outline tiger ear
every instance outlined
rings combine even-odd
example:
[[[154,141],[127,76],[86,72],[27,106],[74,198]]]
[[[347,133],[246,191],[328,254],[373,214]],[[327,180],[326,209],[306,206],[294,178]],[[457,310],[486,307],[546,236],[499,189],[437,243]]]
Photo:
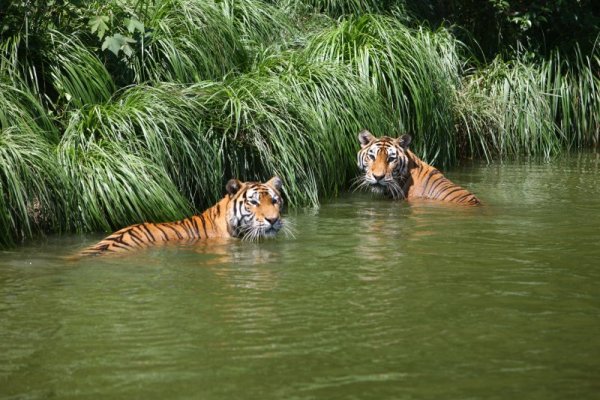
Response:
[[[375,138],[367,129],[361,131],[358,135],[358,139],[362,147],[363,147],[375,140]]]
[[[236,179],[232,179],[227,182],[226,186],[226,190],[229,195],[233,195],[239,191],[242,185],[242,182]]]
[[[402,134],[397,140],[398,143],[402,148],[407,149],[410,144],[412,140],[412,137],[408,134]]]
[[[276,176],[275,176],[265,183],[274,188],[278,191],[280,191],[282,187],[282,182],[280,178]]]

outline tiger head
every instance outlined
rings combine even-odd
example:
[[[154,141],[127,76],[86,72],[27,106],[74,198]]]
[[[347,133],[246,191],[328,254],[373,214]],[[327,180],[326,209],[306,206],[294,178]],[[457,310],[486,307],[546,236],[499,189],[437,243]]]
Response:
[[[282,185],[281,178],[274,177],[265,183],[255,182],[242,182],[236,179],[231,179],[225,187],[230,200],[226,217],[229,231],[233,236],[251,240],[255,240],[262,237],[272,237],[284,226],[280,216],[283,201],[280,192]]]
[[[411,141],[411,135],[405,134],[397,138],[392,138],[385,136],[378,138],[374,136],[367,130],[363,130],[357,135],[362,148],[358,151],[358,166],[363,173],[358,179],[358,187],[370,187],[374,192],[391,194],[394,197],[403,197],[402,183],[408,174],[409,159],[408,154],[408,147]]]

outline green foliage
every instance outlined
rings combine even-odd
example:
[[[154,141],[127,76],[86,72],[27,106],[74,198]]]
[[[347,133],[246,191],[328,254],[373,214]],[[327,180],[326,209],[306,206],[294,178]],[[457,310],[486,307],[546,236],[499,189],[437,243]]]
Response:
[[[286,54],[265,56],[250,73],[225,79],[221,84],[204,83],[193,86],[189,89],[197,92],[202,106],[198,109],[202,120],[209,124],[212,138],[220,143],[223,162],[227,176],[237,176],[246,179],[264,179],[275,173],[283,178],[290,205],[318,204],[318,193],[332,193],[339,190],[353,170],[356,133],[367,124],[383,130],[389,126],[385,111],[377,94],[366,86],[345,67],[311,61],[301,54],[291,52]]]
[[[584,58],[579,52],[579,59],[574,65],[562,59],[558,53],[544,62],[534,63],[518,59],[508,62],[498,58],[484,69],[479,70],[466,78],[457,102],[458,126],[465,154],[487,157],[522,154],[551,156],[559,152],[562,147],[580,147],[588,145],[598,146],[600,135],[600,77],[592,73],[600,65],[598,55]]]
[[[50,56],[53,61],[50,66],[53,85],[58,95],[56,102],[65,107],[80,108],[89,105],[106,102],[116,90],[111,77],[102,62],[77,39],[67,37],[57,32],[51,32],[53,40],[56,44],[54,50]]]
[[[244,68],[248,60],[248,54],[243,45],[240,31],[236,29],[232,21],[215,3],[207,1],[170,0],[160,2],[150,10],[146,24],[152,33],[142,46],[142,50],[132,63],[135,74],[135,81],[139,83],[147,80],[189,83],[209,79],[218,79],[228,73]]]
[[[550,104],[555,120],[563,135],[563,139],[569,147],[596,146],[600,145],[600,75],[593,71],[600,71],[600,48],[592,54],[585,57],[580,50],[576,48],[576,58],[573,62],[561,58],[560,53],[556,53],[542,64],[546,83],[546,92],[551,93]]]
[[[89,106],[71,112],[64,136],[76,137],[82,133],[88,140],[118,143],[122,150],[148,160],[162,168],[188,200],[205,206],[217,199],[221,192],[221,172],[218,164],[217,149],[214,143],[208,141],[206,133],[198,114],[203,105],[200,101],[182,86],[173,84],[162,84],[155,87],[140,85],[126,89],[106,103]],[[210,164],[210,174],[206,169]]]
[[[537,66],[516,60],[508,63],[497,58],[488,68],[480,72],[474,79],[479,79],[479,85],[478,90],[483,92],[486,98],[492,102],[499,118],[499,125],[494,133],[487,138],[487,147],[493,149],[501,155],[524,153],[530,155],[541,155],[550,156],[558,151],[560,141],[550,106],[549,95],[546,91],[542,73]],[[470,85],[472,89],[478,86]]]
[[[259,0],[223,0],[218,2],[221,7],[222,12],[231,22],[233,26],[240,35],[246,48],[259,48],[279,42],[286,39],[286,35],[292,31],[292,24],[288,17],[285,9],[276,7]]]
[[[424,30],[412,30],[403,26],[397,19],[380,15],[367,14],[362,16],[343,19],[333,27],[316,34],[309,42],[307,52],[313,59],[346,64],[367,84],[378,90],[387,101],[388,106],[400,123],[402,130],[410,132],[415,138],[416,147],[426,160],[446,164],[456,160],[452,110],[455,87],[460,78],[459,74],[461,65],[457,55],[455,41],[444,31],[435,33]]]
[[[64,227],[67,213],[67,203],[64,197],[66,186],[61,173],[51,146],[42,135],[24,124],[17,124],[10,128],[0,130],[0,246],[5,246],[24,239],[44,230],[59,230]]]
[[[275,0],[281,7],[289,9],[295,9],[302,7],[307,11],[318,13],[325,13],[333,17],[338,17],[351,14],[358,15],[368,13],[387,11],[395,7],[402,6],[405,2],[402,0],[299,0]]]
[[[405,0],[405,6],[416,19],[428,21],[433,27],[445,22],[461,28],[454,31],[462,41],[469,42],[486,57],[493,58],[497,53],[512,56],[521,45],[528,51],[548,56],[558,48],[564,55],[575,58],[572,49],[577,45],[581,47],[585,53],[591,52],[600,32],[600,11],[595,0],[470,0],[450,1],[428,0]]]
[[[67,209],[64,195],[65,183],[53,152],[53,145],[58,139],[58,133],[54,128],[38,100],[19,79],[9,61],[5,59],[0,63],[0,246],[5,246],[21,240],[43,230],[59,230],[63,228]]]
[[[128,152],[116,142],[92,139],[80,136],[76,133],[67,133],[58,147],[58,164],[65,171],[73,197],[69,199],[70,228],[85,231],[102,229],[107,230],[115,229],[136,222],[146,220],[157,221],[179,219],[190,214],[190,207],[173,184],[164,170],[145,157],[141,157]]]
[[[220,199],[227,179],[263,180],[279,174],[290,206],[317,205],[320,198],[342,191],[355,174],[356,134],[364,128],[394,137],[407,131],[415,137],[415,151],[437,165],[451,165],[462,157],[501,157],[522,154],[550,156],[565,148],[600,144],[600,57],[587,44],[568,55],[557,51],[541,61],[531,53],[539,30],[588,10],[588,2],[560,2],[561,15],[537,1],[528,4],[506,0],[449,2],[444,15],[463,21],[475,39],[483,37],[481,28],[492,31],[481,44],[486,54],[512,46],[521,52],[508,61],[497,56],[492,63],[472,69],[471,51],[451,33],[455,28],[433,30],[417,26],[406,15],[424,15],[433,22],[444,4],[436,1],[308,0],[108,0],[12,1],[4,11],[0,35],[0,248],[45,232],[110,230],[143,220],[170,221],[200,210]],[[576,26],[595,27],[594,17]],[[500,37],[511,40],[503,46],[492,43]]]

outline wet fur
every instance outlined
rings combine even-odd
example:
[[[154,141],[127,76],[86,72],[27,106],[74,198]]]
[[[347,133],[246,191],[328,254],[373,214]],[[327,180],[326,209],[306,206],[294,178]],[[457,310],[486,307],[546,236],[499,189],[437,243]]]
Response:
[[[282,183],[279,178],[275,177],[265,183],[255,182],[243,182],[233,179],[228,182],[226,187],[227,193],[219,202],[202,213],[176,222],[158,223],[152,223],[148,222],[129,226],[115,232],[98,243],[82,251],[79,255],[84,256],[124,252],[147,247],[154,244],[175,241],[194,241],[202,239],[236,237],[248,240],[256,240],[260,238],[273,236],[284,226],[279,214],[283,203],[280,192]]]
[[[361,148],[358,153],[358,166],[363,174],[357,178],[356,183],[357,188],[368,188],[374,192],[386,194],[395,199],[430,199],[470,206],[482,204],[475,195],[446,178],[440,171],[423,161],[408,149],[411,139],[410,135],[403,135],[397,139],[385,136],[378,138],[373,136],[370,132],[365,130],[359,133],[358,137],[361,144]]]

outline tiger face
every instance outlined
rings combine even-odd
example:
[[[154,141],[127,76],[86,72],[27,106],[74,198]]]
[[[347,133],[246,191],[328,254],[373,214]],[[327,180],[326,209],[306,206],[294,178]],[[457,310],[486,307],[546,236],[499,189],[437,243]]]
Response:
[[[401,197],[403,193],[401,184],[408,174],[408,168],[409,160],[407,154],[407,150],[411,140],[410,135],[405,134],[398,138],[392,138],[385,136],[378,138],[374,137],[369,131],[364,130],[359,133],[358,138],[362,148],[359,150],[357,163],[360,171],[364,173],[359,177],[359,187],[368,187],[375,192],[379,193],[384,192],[390,194],[394,197]]]
[[[255,182],[242,182],[236,179],[231,179],[226,186],[226,190],[231,200],[228,208],[227,221],[232,236],[253,240],[263,237],[272,237],[284,226],[280,216],[283,201],[280,193],[282,182],[279,177],[274,177],[265,183]]]

